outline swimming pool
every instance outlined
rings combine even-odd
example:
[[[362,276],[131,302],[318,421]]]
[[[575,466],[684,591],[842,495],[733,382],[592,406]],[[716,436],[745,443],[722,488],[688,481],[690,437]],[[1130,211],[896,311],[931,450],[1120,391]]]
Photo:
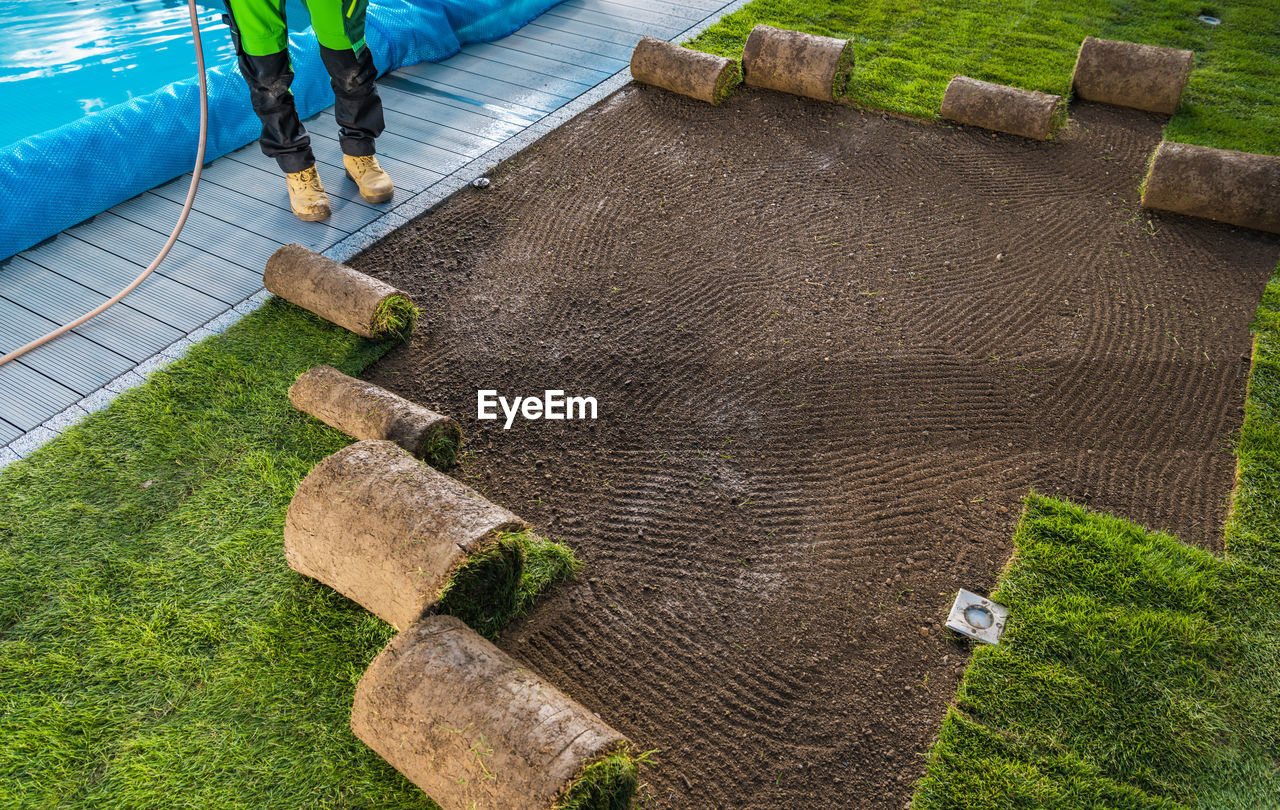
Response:
[[[53,3],[34,0],[0,0],[0,110],[0,146],[61,125],[85,114],[155,90],[171,82],[194,75],[194,57],[186,0],[62,0]],[[233,49],[221,17],[224,9],[220,2],[197,2],[207,65],[211,66],[233,58]],[[286,0],[287,14],[292,31],[307,27],[310,21],[301,0]]]

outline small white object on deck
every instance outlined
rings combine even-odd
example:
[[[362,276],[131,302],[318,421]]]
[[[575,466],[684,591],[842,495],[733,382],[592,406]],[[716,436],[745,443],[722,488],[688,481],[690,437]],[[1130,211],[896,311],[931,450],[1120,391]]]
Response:
[[[1008,609],[984,597],[961,588],[952,606],[945,627],[968,637],[984,643],[997,644],[1007,623]]]

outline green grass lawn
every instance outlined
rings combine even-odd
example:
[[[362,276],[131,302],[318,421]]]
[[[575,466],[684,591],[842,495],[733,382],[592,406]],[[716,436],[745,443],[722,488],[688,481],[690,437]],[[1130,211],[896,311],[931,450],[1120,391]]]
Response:
[[[37,453],[0,474],[0,807],[429,807],[435,806],[348,731],[354,684],[394,632],[388,625],[331,590],[287,569],[281,541],[285,510],[297,484],[317,462],[352,440],[289,407],[286,390],[299,373],[322,362],[356,374],[385,349],[275,299],[227,332],[197,345],[190,354]],[[490,633],[528,607],[535,595],[571,573],[575,564],[568,549],[538,538],[518,537],[528,553],[517,598],[496,617],[454,592],[449,604]]]
[[[737,58],[752,27],[761,23],[854,40],[858,62],[850,90],[854,102],[921,118],[936,118],[947,82],[956,74],[1066,96],[1078,47],[1086,35],[1195,50],[1197,60],[1179,110],[1167,127],[1167,139],[1236,150],[1280,154],[1280,118],[1275,109],[1280,93],[1280,9],[1274,0],[1039,0],[869,0],[830,2],[815,0],[756,0],[689,42],[690,47]],[[1212,29],[1195,18],[1204,11],[1221,18],[1222,25]]]
[[[1015,535],[1015,554],[992,597],[1010,607],[1013,616],[1001,645],[976,650],[915,795],[915,808],[1147,808],[1188,806],[1218,809],[1280,807],[1280,278],[1269,284],[1256,320],[1254,362],[1238,454],[1239,476],[1226,533],[1227,555],[1218,556],[1183,545],[1177,539],[1056,501],[1032,496]]]

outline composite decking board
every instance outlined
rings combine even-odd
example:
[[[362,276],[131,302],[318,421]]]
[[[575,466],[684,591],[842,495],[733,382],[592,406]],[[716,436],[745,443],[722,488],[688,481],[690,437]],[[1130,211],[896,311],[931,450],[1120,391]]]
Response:
[[[542,113],[535,110],[522,110],[496,99],[479,98],[474,94],[416,76],[408,76],[403,69],[386,75],[380,81],[386,86],[396,87],[396,81],[405,87],[399,91],[413,98],[434,99],[439,103],[495,119],[516,126],[512,134],[516,134],[544,117]]]
[[[584,90],[573,83],[559,77],[540,77],[542,81],[530,81],[531,74],[513,66],[492,62],[487,73],[481,73],[453,64],[451,59],[449,63],[424,63],[403,68],[399,72],[408,75],[427,79],[442,86],[448,86],[482,98],[495,98],[504,103],[536,112],[549,113],[581,94]]]
[[[108,298],[128,286],[139,275],[136,266],[118,256],[95,246],[76,241],[59,239],[26,251],[24,257],[52,272],[90,288]],[[162,275],[152,274],[126,298],[130,306],[185,332],[198,328],[225,309],[225,302]]]
[[[563,102],[577,97],[598,83],[598,79],[591,81],[577,81],[567,76],[570,65],[561,65],[563,70],[553,73],[536,70],[502,61],[482,57],[464,50],[450,59],[449,68],[468,73],[488,82],[495,77],[508,84],[549,94]],[[406,74],[413,75],[412,69],[405,69]],[[591,72],[592,79],[598,74]]]
[[[10,362],[0,367],[0,390],[6,393],[0,399],[0,418],[21,429],[24,433],[33,429],[79,400],[79,394],[20,362]]]
[[[24,435],[27,431],[20,429],[4,420],[0,419],[0,446],[5,445]]]
[[[295,232],[309,240],[323,250],[340,241],[356,229],[338,228],[327,223],[341,216],[338,212],[349,205],[345,200],[330,200],[335,215],[325,222],[302,222],[290,211],[267,200],[212,184],[207,187],[201,184],[193,209],[228,223],[263,236]],[[191,178],[181,177],[148,193],[181,205]],[[261,186],[268,196],[275,197],[265,187],[265,183]]]
[[[524,122],[490,105],[482,105],[477,102],[463,102],[443,96],[433,88],[427,88],[428,95],[420,94],[424,87],[422,80],[397,72],[381,77],[379,83],[385,113],[405,115],[423,122],[424,134],[432,133],[436,127],[444,142],[433,142],[429,144],[435,148],[460,153],[469,152],[473,146],[483,142],[500,143],[523,131],[526,126]],[[463,137],[452,134],[460,131],[470,137]]]
[[[686,28],[702,21],[712,14],[724,8],[725,4],[717,0],[693,0],[689,2],[680,2],[676,0],[587,0],[599,6],[629,6],[642,9],[660,11],[677,16],[688,13],[692,18]]]
[[[288,195],[283,174],[273,160],[269,166],[237,159],[236,152],[204,169],[201,182],[207,181],[238,191],[250,183],[261,188],[254,191],[254,195],[267,200],[259,194],[271,194],[277,198],[274,204],[288,208]],[[325,190],[329,197],[341,199],[350,204],[363,207],[372,212],[372,217],[376,218],[389,210],[389,206],[371,204],[361,199],[357,186],[325,182],[346,175],[342,167],[321,166],[317,157],[317,164]],[[330,223],[343,227],[344,223]]]
[[[6,282],[0,296],[59,324],[69,323],[109,298],[19,257],[10,258],[6,273]],[[72,331],[89,340],[137,362],[145,360],[183,337],[183,332],[131,307],[127,299]]]
[[[81,396],[87,395],[134,367],[134,361],[89,340],[73,331],[43,345],[21,357],[18,361],[75,391]],[[40,337],[59,327],[60,324],[5,299],[0,299],[0,322],[5,324],[4,340],[0,344],[0,352],[9,351]]]
[[[209,213],[217,211],[216,200],[213,206],[201,198],[207,187],[212,194],[219,188],[226,192],[244,195],[293,216],[284,179],[280,173],[273,174],[238,161],[220,161],[208,170],[211,176],[206,184],[203,174],[196,200],[197,206]],[[357,231],[392,208],[388,202],[376,207],[363,201],[355,188],[347,189],[340,184],[332,183],[325,186],[333,214],[323,223],[346,233]],[[159,195],[180,203],[185,201],[186,193],[179,181],[190,182],[187,176],[154,190]]]
[[[430,128],[431,124],[408,116],[399,115],[387,108],[384,113],[388,120],[388,128],[378,140],[379,145],[400,154],[407,154],[417,166],[424,170],[443,177],[465,164],[471,158],[456,153],[441,149],[418,139],[424,137],[422,133]],[[333,146],[340,149],[336,141]]]
[[[253,143],[207,165],[195,208],[179,240],[155,275],[115,308],[9,365],[18,384],[9,385],[0,366],[0,447],[181,338],[188,331],[261,290],[261,268],[279,245],[294,241],[316,250],[326,249],[526,129],[596,85],[625,70],[636,42],[644,34],[670,39],[724,7],[718,0],[565,0],[511,36],[493,42],[470,44],[449,60],[399,69],[379,79],[388,127],[378,141],[379,158],[398,186],[395,200],[379,206],[364,202],[345,173],[332,107],[305,121],[335,213],[327,223],[303,223],[292,216],[278,166]],[[40,247],[0,265],[0,350],[21,344],[91,309],[136,276],[168,238],[185,199],[189,175],[145,193],[72,228]]]
[[[633,5],[616,4],[597,0],[568,0],[552,8],[551,13],[567,16],[568,12],[590,12],[589,20],[598,20],[601,16],[610,19],[609,25],[615,27],[617,21],[625,21],[630,25],[641,24],[646,28],[640,31],[640,35],[656,26],[674,29],[673,34],[683,30],[694,24],[695,18],[689,15],[698,12],[688,12],[681,14],[674,14],[669,10],[656,7],[643,8]]]
[[[496,109],[479,109],[478,102],[460,103],[443,97],[433,88],[427,87],[419,78],[389,73],[378,81],[385,113],[398,113],[421,121],[424,127],[430,125],[455,127],[466,126],[487,139],[501,142],[525,130],[529,123],[516,120]],[[417,152],[418,146],[413,146],[415,162],[422,159]],[[447,151],[426,143],[436,151]],[[433,94],[426,97],[419,95],[423,91]],[[414,140],[421,146],[425,142]]]
[[[502,141],[481,137],[473,138],[466,142],[455,138],[449,148],[431,140],[448,127],[424,117],[433,110],[420,107],[415,110],[409,102],[410,97],[402,88],[413,80],[402,77],[395,77],[383,87],[384,112],[387,128],[378,140],[379,146],[407,152],[411,160],[424,168],[444,175],[456,169],[459,160],[465,162],[491,148]],[[387,135],[409,141],[397,143],[383,140]]]
[[[583,6],[607,12],[617,11],[624,14],[630,10],[658,13],[684,22],[684,28],[690,27],[704,19],[710,12],[719,7],[720,3],[678,3],[661,0],[567,0],[561,5],[572,6]]]
[[[654,23],[631,20],[617,17],[587,8],[579,8],[556,6],[549,10],[544,16],[539,18],[539,24],[570,23],[588,26],[596,32],[591,35],[634,46],[643,35],[650,35],[665,39],[678,33],[688,26],[676,22]]]
[[[542,53],[534,53],[510,47],[504,41],[502,44],[484,43],[467,46],[459,56],[466,55],[511,65],[522,69],[550,75],[559,75],[583,85],[588,89],[605,80],[617,70],[593,67],[587,64],[567,62],[547,55],[546,48],[539,49]]]
[[[549,18],[544,15],[521,30],[529,37],[539,39],[551,37],[549,41],[561,43],[560,35],[572,35],[571,46],[576,46],[593,53],[600,53],[629,61],[632,52],[640,37],[632,34],[582,23],[564,18]]]
[[[566,103],[570,97],[563,97],[535,91],[497,79],[490,79],[444,66],[440,63],[425,63],[396,71],[395,75],[424,83],[424,89],[441,90],[467,102],[494,106],[519,116],[532,123]]]
[[[380,164],[390,173],[398,191],[412,194],[425,189],[445,176],[439,172],[422,167],[413,162],[416,144],[388,130],[378,140]],[[341,164],[342,151],[336,136],[328,136],[312,131],[311,145],[318,162],[326,168],[321,168],[322,180],[327,187],[334,182],[345,188],[355,189],[355,183],[348,179]],[[275,161],[258,152],[264,167],[280,171]],[[248,159],[252,156],[246,152],[243,158]],[[385,114],[393,117],[389,110]]]
[[[192,211],[178,240],[183,243],[215,252],[231,261],[251,267],[263,268],[268,257],[284,243],[236,226],[198,211]],[[168,236],[181,210],[181,205],[165,198],[148,193],[131,199],[111,209],[117,215],[155,230]],[[294,241],[309,247],[301,234],[287,234]]]
[[[140,270],[134,263],[104,249],[77,239],[59,239],[24,252],[24,257],[48,270],[92,289],[106,297],[111,297],[134,281]],[[183,331],[195,330],[227,307],[225,302],[196,288],[159,273],[154,273],[126,297],[130,306]]]
[[[537,38],[520,34],[514,34],[501,41],[504,49],[537,55],[562,61],[576,58],[580,64],[602,72],[610,76],[628,66],[632,49],[582,37],[577,38],[583,42],[601,48],[602,52],[588,51],[570,44],[561,44],[561,40],[568,39],[573,36],[545,29],[544,38]]]
[[[500,134],[488,135],[465,127],[469,123],[487,129],[493,120],[479,115],[475,122],[467,121],[459,122],[456,108],[416,97],[407,100],[401,93],[389,98],[383,98],[383,108],[388,132],[395,130],[393,122],[398,115],[408,116],[422,122],[421,136],[430,138],[426,143],[432,147],[460,154],[472,154],[476,148],[488,149],[504,140],[509,130],[504,128]],[[316,136],[338,144],[339,134],[332,107],[305,122],[312,139],[314,152]],[[328,156],[337,168],[342,169],[342,150],[336,149]],[[379,136],[378,151],[380,161],[388,151]],[[384,76],[378,80],[380,93],[388,78]],[[396,84],[393,73],[391,86]],[[322,159],[317,151],[317,160]]]
[[[155,272],[197,288],[231,305],[238,303],[261,288],[261,275],[212,253],[178,242]],[[108,211],[66,231],[63,236],[101,247],[133,263],[137,272],[149,265],[168,238],[151,229],[120,217]]]

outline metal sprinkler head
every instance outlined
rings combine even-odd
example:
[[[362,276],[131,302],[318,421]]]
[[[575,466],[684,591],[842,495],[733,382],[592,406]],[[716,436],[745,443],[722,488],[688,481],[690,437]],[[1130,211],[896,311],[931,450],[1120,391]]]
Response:
[[[962,588],[956,597],[945,625],[949,629],[981,642],[992,644],[998,643],[1007,622],[1008,608]]]
[[[475,188],[482,189],[489,187],[491,180],[486,177],[479,177],[472,181],[471,185]]]
[[[1218,26],[1221,22],[1220,18],[1207,14],[1201,14],[1196,17],[1199,21],[1209,26]]]

